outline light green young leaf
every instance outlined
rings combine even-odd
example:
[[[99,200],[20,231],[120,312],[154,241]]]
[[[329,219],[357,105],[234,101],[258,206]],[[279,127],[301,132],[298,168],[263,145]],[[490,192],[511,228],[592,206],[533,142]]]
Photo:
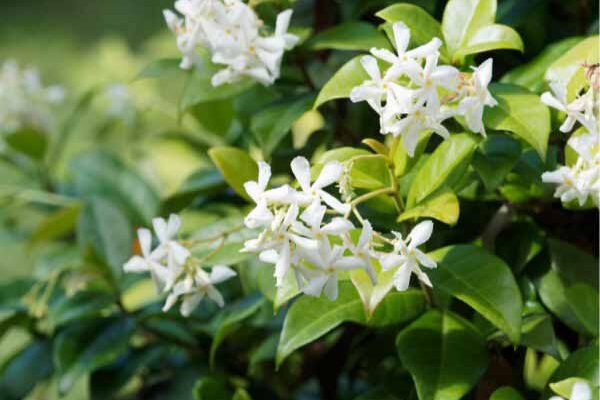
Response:
[[[545,86],[544,75],[549,66],[562,55],[566,53],[571,48],[583,39],[580,37],[570,37],[549,45],[537,56],[531,61],[525,64],[519,66],[507,72],[500,80],[501,83],[506,83],[518,85],[524,87],[533,92],[539,93]]]
[[[447,182],[454,172],[461,171],[461,166],[465,166],[468,162],[476,146],[477,142],[474,136],[465,133],[453,135],[439,145],[418,172],[410,187],[406,206],[410,208],[424,199]]]
[[[397,337],[396,344],[399,356],[403,366],[410,372],[414,380],[419,399],[426,400],[457,400],[462,398],[476,383],[487,368],[487,351],[485,345],[485,340],[475,328],[466,320],[448,311],[431,310],[401,331]]]
[[[81,210],[81,204],[75,202],[73,205],[69,205],[48,215],[37,227],[31,236],[30,241],[31,245],[42,242],[54,240],[72,232],[76,226],[77,220]]]
[[[42,160],[45,156],[48,145],[48,137],[46,133],[30,128],[25,128],[4,136],[5,143],[14,150],[23,154],[35,160]]]
[[[549,81],[558,81],[568,86],[568,101],[572,100],[587,83],[583,67],[584,64],[592,65],[600,62],[600,49],[598,45],[600,36],[596,35],[587,38],[577,44],[550,65],[545,74],[545,79]]]
[[[600,366],[598,362],[599,356],[599,350],[597,344],[593,344],[589,346],[581,348],[570,354],[568,358],[563,362],[560,365],[552,375],[547,383],[554,383],[563,381],[563,380],[575,377],[589,381],[593,387],[599,386]],[[548,398],[553,394],[548,386],[544,391],[543,398]]]
[[[558,382],[550,383],[549,386],[552,391],[558,395],[563,397],[569,399],[572,393],[573,387],[578,382],[588,385],[591,389],[593,386],[587,379],[577,378],[573,378],[569,378]],[[597,387],[596,390],[596,396],[597,394]]]
[[[490,400],[523,400],[523,398],[519,392],[513,388],[508,386],[504,386],[499,388],[494,392],[490,398]]]
[[[318,298],[304,296],[297,300],[290,308],[286,316],[277,352],[276,362],[279,367],[285,358],[295,350],[329,332],[344,322],[351,322],[367,324],[366,318],[363,308],[362,300],[350,282],[340,282],[338,299],[332,302],[324,297]],[[425,303],[421,292],[414,290],[408,290],[404,292],[393,293],[387,296],[372,317],[370,323],[376,326],[382,326],[400,323],[413,319],[423,311]]]
[[[352,59],[342,66],[322,88],[312,108],[317,108],[328,101],[336,99],[349,97],[351,91],[354,87],[359,85],[369,78],[368,74],[364,70],[360,62],[361,55]]]
[[[137,80],[149,78],[156,78],[168,73],[179,72],[184,73],[179,66],[180,62],[180,59],[172,58],[166,58],[153,61],[151,63],[144,67],[142,71],[140,71],[134,80]]]
[[[449,188],[445,188],[440,191],[431,195],[413,207],[406,210],[399,216],[397,221],[401,222],[411,219],[427,217],[436,219],[449,225],[453,225],[457,223],[460,212],[460,208],[458,199],[453,191]]]
[[[493,24],[482,27],[472,35],[464,45],[455,52],[454,57],[462,58],[468,55],[492,50],[505,49],[509,49],[523,51],[523,43],[519,34],[512,28],[505,25],[497,24]]]
[[[233,147],[213,147],[207,152],[227,183],[242,197],[247,200],[251,200],[243,187],[244,183],[251,180],[256,180],[258,175],[258,167],[256,162],[243,150]]]
[[[494,23],[497,5],[495,0],[449,0],[443,13],[442,28],[447,47],[451,55],[455,54],[459,49],[463,48],[479,29],[486,26]]]
[[[551,131],[549,109],[540,100],[539,96],[520,87],[512,85],[500,84],[491,84],[490,88],[492,95],[498,102],[497,106],[485,109],[484,118],[485,126],[491,129],[510,131],[528,143],[537,151],[541,158],[545,160],[549,136]]]
[[[390,44],[383,34],[371,24],[360,21],[350,21],[335,26],[317,34],[306,43],[308,47],[315,50],[321,50],[325,49],[367,51],[374,47],[377,48],[390,48]]]
[[[435,290],[439,290],[455,297],[472,307],[484,317],[501,330],[506,333],[510,340],[515,344],[520,342],[522,303],[520,291],[510,268],[500,259],[479,247],[472,245],[457,245],[443,248],[428,254],[439,263],[437,268],[428,272]]]

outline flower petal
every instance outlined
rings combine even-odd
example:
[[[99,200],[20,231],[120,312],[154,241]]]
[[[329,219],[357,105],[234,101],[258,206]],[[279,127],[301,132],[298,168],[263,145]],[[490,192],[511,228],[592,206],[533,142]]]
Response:
[[[429,220],[425,220],[418,224],[413,228],[408,237],[407,240],[410,240],[410,245],[413,249],[428,241],[433,231],[433,222]]]
[[[321,189],[330,185],[338,181],[343,172],[343,166],[337,161],[332,161],[325,164],[319,176],[315,182],[314,181],[313,187],[317,189]]]
[[[293,159],[291,163],[291,168],[293,173],[301,187],[304,192],[310,192],[310,182],[311,178],[310,171],[310,165],[307,159],[303,157],[299,156]]]
[[[227,280],[237,275],[235,271],[227,266],[221,265],[214,265],[211,271],[210,277],[210,281],[213,285],[218,284]]]

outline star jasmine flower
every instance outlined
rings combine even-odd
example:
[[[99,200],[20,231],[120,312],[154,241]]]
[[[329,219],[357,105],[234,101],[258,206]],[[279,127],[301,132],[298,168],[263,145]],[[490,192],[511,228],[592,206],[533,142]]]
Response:
[[[300,272],[305,282],[302,286],[302,292],[310,296],[319,297],[323,291],[329,300],[336,300],[338,296],[338,272],[362,268],[364,264],[363,260],[357,257],[347,256],[343,256],[345,249],[343,246],[336,245],[332,247],[328,239],[324,238],[320,243],[317,251],[309,251],[301,250],[302,257],[310,263],[313,268],[305,267],[300,267]]]
[[[315,201],[323,202],[334,210],[341,214],[345,213],[350,209],[350,205],[342,203],[337,199],[322,189],[334,183],[338,182],[343,172],[343,167],[339,162],[335,161],[329,162],[323,166],[322,170],[315,182],[311,186],[311,180],[310,165],[307,159],[303,157],[295,157],[291,163],[291,169],[301,188],[301,192],[298,193],[301,198],[302,203],[309,204]]]
[[[576,151],[579,156],[587,163],[592,164],[600,163],[600,134],[598,133],[588,132],[588,133],[576,136],[571,136],[568,142],[569,146]]]
[[[588,384],[582,381],[578,381],[573,384],[571,393],[568,400],[592,400],[592,393],[591,389]],[[548,400],[566,400],[559,396],[553,396]]]
[[[361,266],[368,275],[373,285],[377,284],[377,277],[372,263],[372,259],[375,258],[375,254],[372,250],[373,229],[369,221],[365,220],[363,223],[363,227],[357,244],[355,244],[346,234],[343,238],[346,247],[351,251],[353,255],[361,261]]]
[[[435,113],[440,107],[440,102],[437,88],[441,87],[451,91],[455,90],[457,86],[459,71],[454,67],[445,65],[441,66],[437,66],[439,54],[435,53],[427,56],[424,68],[418,68],[418,70],[411,70],[406,73],[411,77],[412,81],[420,87],[417,96],[418,97],[417,104],[421,105],[426,104],[427,108]]]
[[[168,223],[164,218],[154,218],[152,222],[155,233],[159,240],[159,246],[155,249],[156,255],[162,259],[166,259],[167,273],[167,278],[165,284],[164,290],[170,290],[186,261],[191,254],[189,250],[180,244],[176,239],[181,223],[180,218],[174,214],[169,215]]]
[[[458,88],[466,94],[460,101],[457,109],[459,114],[464,116],[467,125],[470,130],[476,133],[480,133],[485,136],[485,128],[482,121],[484,108],[486,106],[495,107],[498,103],[491,95],[487,87],[488,87],[492,77],[493,59],[488,59],[478,67],[474,69],[471,79],[465,84]]]
[[[398,291],[405,291],[409,286],[411,274],[417,275],[418,279],[427,285],[432,286],[431,282],[426,274],[420,269],[420,265],[430,269],[438,267],[436,263],[428,257],[420,250],[417,247],[428,241],[433,231],[433,223],[428,220],[422,222],[415,226],[405,240],[400,233],[394,232],[395,237],[394,244],[394,251],[381,257],[380,259],[383,270],[387,271],[393,268],[397,268],[393,278],[394,285]]]
[[[590,132],[597,132],[597,126],[596,121],[591,110],[593,102],[593,95],[591,90],[584,95],[577,98],[572,103],[567,103],[567,91],[566,86],[559,82],[550,82],[549,85],[553,93],[547,92],[543,93],[540,100],[547,105],[564,113],[568,116],[560,127],[560,131],[566,133],[570,132],[573,128],[575,123],[578,122],[586,128]]]
[[[183,280],[175,284],[165,303],[163,310],[165,312],[169,310],[181,296],[183,299],[180,309],[181,314],[186,317],[195,309],[205,296],[209,297],[212,300],[220,307],[224,307],[224,300],[221,294],[214,286],[236,276],[236,272],[227,266],[217,265],[212,268],[210,275],[199,267],[194,274],[187,275]]]
[[[391,74],[395,77],[411,72],[417,71],[420,67],[419,61],[429,56],[436,54],[442,43],[440,39],[434,38],[428,43],[411,50],[407,50],[410,40],[410,29],[402,22],[395,22],[392,27],[394,35],[394,44],[396,48],[396,54],[386,49],[381,49],[373,48],[369,51],[375,56],[393,65]]]
[[[354,226],[350,221],[344,218],[338,217],[333,218],[329,223],[323,225],[323,219],[326,213],[326,207],[315,201],[308,207],[304,211],[300,216],[300,219],[308,225],[307,229],[303,224],[298,223],[294,226],[294,230],[306,237],[313,238],[318,241],[326,239],[328,235],[340,236],[350,231]]]
[[[133,255],[124,265],[124,271],[128,273],[133,273],[150,272],[154,282],[156,285],[159,291],[161,291],[167,275],[166,267],[159,263],[159,260],[161,256],[159,252],[153,252],[151,248],[152,242],[152,234],[150,230],[143,228],[137,230],[141,253],[141,255]]]
[[[366,101],[372,109],[378,113],[382,112],[382,102],[389,98],[389,93],[394,87],[399,85],[392,82],[393,77],[390,73],[390,70],[382,77],[377,61],[373,56],[365,56],[360,59],[361,64],[371,79],[365,81],[360,85],[353,88],[350,94],[350,101],[357,102]]]
[[[598,186],[598,179],[599,173],[598,168],[588,169],[583,169],[583,159],[580,158],[574,167],[562,166],[553,172],[546,172],[542,174],[542,181],[546,183],[558,184],[553,197],[560,198],[563,203],[567,203],[577,199],[579,205],[582,206],[586,203],[588,197]]]

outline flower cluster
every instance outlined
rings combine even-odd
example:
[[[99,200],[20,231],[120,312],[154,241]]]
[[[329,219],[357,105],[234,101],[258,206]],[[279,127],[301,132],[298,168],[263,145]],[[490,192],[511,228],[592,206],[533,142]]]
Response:
[[[15,61],[6,61],[0,68],[0,132],[14,132],[25,127],[29,127],[46,131],[52,128],[54,122],[52,113],[51,106],[62,101],[64,97],[64,90],[58,86],[43,87],[38,71],[32,68],[21,69]]]
[[[551,82],[550,86],[553,93],[547,92],[542,94],[541,99],[544,103],[566,114],[566,118],[560,128],[560,132],[567,133],[572,131],[577,122],[583,127],[578,133],[571,136],[567,144],[577,155],[577,160],[570,166],[560,166],[557,170],[542,174],[542,181],[558,185],[554,196],[560,198],[562,202],[567,203],[577,199],[579,206],[584,206],[590,197],[596,206],[600,206],[600,135],[596,116],[597,108],[594,97],[594,91],[592,87],[585,93],[569,103],[567,99],[567,91],[566,86],[558,82]]]
[[[177,45],[183,56],[181,67],[187,70],[202,63],[197,51],[198,46],[206,48],[211,54],[212,63],[225,66],[212,77],[212,86],[218,86],[225,83],[233,83],[245,77],[249,77],[265,85],[270,85],[279,77],[282,58],[285,50],[289,50],[299,41],[298,37],[287,32],[292,14],[291,10],[284,11],[278,15],[274,32],[268,36],[263,34],[263,22],[258,17],[253,9],[240,0],[176,0],[175,9],[184,17],[182,18],[170,10],[164,10],[164,16],[169,27],[177,36]]]
[[[245,225],[250,229],[262,228],[259,236],[246,242],[243,251],[257,253],[261,261],[275,265],[276,286],[282,287],[289,274],[295,279],[299,290],[308,295],[319,296],[323,293],[332,301],[338,297],[338,275],[351,270],[365,270],[374,286],[377,282],[376,264],[380,264],[384,270],[395,269],[394,284],[398,290],[406,290],[412,272],[425,283],[431,285],[429,280],[419,267],[435,268],[436,264],[416,247],[428,241],[434,225],[431,221],[422,222],[404,239],[401,234],[395,232],[395,239],[389,239],[374,231],[368,220],[360,218],[362,225],[357,239],[353,236],[354,226],[348,217],[352,209],[351,204],[343,203],[324,189],[339,182],[344,172],[343,165],[336,161],[325,164],[313,183],[311,179],[311,168],[307,159],[297,156],[291,163],[291,170],[298,183],[298,189],[286,185],[268,189],[271,172],[268,163],[260,162],[258,180],[247,182],[244,187],[257,206],[245,217]],[[388,252],[377,250],[386,244],[394,248]]]
[[[182,300],[180,310],[182,315],[188,316],[206,295],[221,307],[224,305],[224,298],[214,286],[236,275],[236,273],[228,267],[221,265],[214,265],[209,273],[202,268],[200,261],[192,256],[189,250],[176,239],[181,223],[177,215],[171,214],[168,221],[157,217],[153,221],[153,227],[159,243],[156,247],[152,250],[152,234],[150,230],[144,228],[138,229],[138,236],[140,247],[140,255],[134,255],[124,266],[125,272],[149,272],[158,288],[159,292],[169,293],[163,308],[166,313],[177,301],[181,296]]]
[[[352,90],[349,98],[354,102],[366,101],[380,116],[380,132],[384,134],[401,135],[405,149],[412,156],[417,145],[420,133],[427,130],[432,131],[445,138],[450,135],[443,123],[447,118],[460,117],[471,131],[485,135],[485,130],[482,121],[484,106],[494,106],[498,103],[491,95],[487,88],[492,76],[492,59],[487,60],[469,75],[461,73],[454,67],[447,65],[438,65],[442,40],[435,38],[420,47],[409,50],[410,30],[403,22],[396,22],[393,26],[395,54],[386,49],[371,48],[371,55],[362,57],[360,62],[370,78]],[[379,66],[380,61],[389,65],[383,74]]]

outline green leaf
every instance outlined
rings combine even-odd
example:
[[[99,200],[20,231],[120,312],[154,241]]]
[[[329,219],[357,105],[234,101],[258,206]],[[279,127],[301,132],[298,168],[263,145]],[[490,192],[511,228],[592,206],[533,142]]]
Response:
[[[552,322],[552,318],[547,314],[543,314],[536,314],[524,318],[523,321],[521,336],[521,345],[549,354],[558,360],[562,359],[558,350],[556,338]]]
[[[216,194],[220,192],[227,187],[227,186],[221,174],[218,170],[214,169],[204,170],[204,169],[195,172],[188,177],[174,194],[164,200],[161,209],[161,215],[166,215],[170,213],[176,213],[187,207],[191,203],[200,196],[208,196]]]
[[[533,92],[539,93],[545,86],[544,75],[549,66],[563,54],[583,39],[580,37],[570,37],[549,45],[538,55],[528,63],[520,65],[504,74],[500,80],[501,83],[505,83],[518,85],[524,87]]]
[[[510,131],[528,143],[537,151],[541,158],[545,161],[549,135],[551,130],[549,109],[541,101],[539,96],[520,87],[512,85],[500,84],[491,84],[490,88],[492,95],[498,102],[497,106],[490,108],[486,108],[484,115],[484,123],[489,129]]]
[[[486,26],[494,23],[496,11],[496,0],[449,0],[443,13],[442,29],[448,50],[452,55],[464,47],[477,31]]]
[[[284,359],[295,350],[329,332],[344,322],[367,323],[361,299],[351,283],[341,281],[339,285],[339,297],[333,302],[324,297],[318,298],[303,296],[293,303],[288,312],[285,319],[277,352],[276,361],[278,367]],[[371,324],[381,326],[405,322],[414,318],[420,314],[424,308],[424,300],[421,293],[415,290],[390,294],[383,301],[371,319]]]
[[[506,135],[489,135],[480,145],[478,151],[474,153],[472,162],[475,169],[482,179],[485,185],[488,190],[493,190],[499,186],[504,180],[506,176],[516,164],[520,157],[521,153],[521,147],[518,141]]]
[[[212,160],[221,173],[226,182],[242,197],[247,200],[251,200],[243,187],[244,183],[251,180],[256,180],[258,175],[258,167],[256,162],[243,150],[233,147],[214,147],[207,151]]]
[[[527,263],[540,253],[545,244],[544,232],[534,224],[528,221],[517,221],[498,235],[495,244],[495,252],[500,257],[508,264],[516,275],[520,274]]]
[[[159,196],[144,179],[141,175],[110,153],[100,150],[95,150],[82,153],[69,163],[69,171],[78,193],[85,199],[99,195],[121,206],[132,218],[132,222],[141,225],[150,225],[152,219],[157,215],[160,205]]]
[[[80,247],[84,249],[90,247],[105,261],[110,268],[111,276],[115,283],[120,281],[119,279],[123,273],[122,268],[124,264],[130,256],[133,242],[132,228],[126,217],[118,206],[105,199],[98,197],[94,197],[89,200],[82,212],[79,219],[77,231],[77,237]]]
[[[349,160],[357,156],[370,154],[367,150],[351,147],[342,147],[330,150],[323,153],[316,159],[316,164],[326,164],[327,162],[334,161],[344,162]]]
[[[4,400],[20,400],[26,398],[39,381],[44,380],[52,374],[53,368],[51,353],[52,346],[50,342],[46,340],[36,340],[30,344],[3,365],[0,377],[0,397]]]
[[[598,337],[599,329],[599,298],[597,290],[596,290],[589,285],[584,283],[576,283],[566,289],[566,299],[569,304],[576,315],[577,319],[581,322],[585,329],[595,337]]]
[[[76,226],[77,220],[81,210],[81,205],[78,203],[74,203],[50,214],[40,223],[32,234],[30,240],[31,244],[36,244],[41,242],[54,240],[62,237],[72,232]]]
[[[600,369],[598,361],[599,357],[599,352],[597,344],[592,345],[581,348],[570,354],[568,358],[558,367],[549,380],[550,383],[560,382],[566,379],[576,377],[587,380],[596,388],[599,384]],[[548,398],[552,393],[549,387],[544,390],[544,398]]]
[[[209,357],[211,366],[214,366],[216,353],[219,347],[224,340],[237,329],[240,327],[240,323],[258,311],[261,306],[265,303],[265,299],[261,296],[254,295],[249,297],[225,310],[221,316],[222,320],[218,322],[218,327],[215,333],[210,349],[210,355]]]
[[[494,392],[490,398],[490,400],[523,400],[523,398],[519,392],[513,388],[507,386],[503,386],[494,391]]]
[[[409,190],[407,202],[407,206],[411,207],[423,200],[446,183],[454,172],[461,170],[460,166],[465,166],[467,163],[476,146],[477,142],[474,136],[465,133],[453,135],[438,146],[418,172]]]
[[[316,50],[321,50],[325,49],[367,51],[374,47],[379,48],[390,48],[390,44],[382,33],[372,25],[368,23],[360,21],[348,21],[328,29],[317,34],[308,41],[306,45],[311,49]]]
[[[384,25],[384,29],[391,29],[391,24],[402,21],[410,30],[411,35],[409,47],[416,47],[424,44],[436,37],[440,39],[443,38],[441,26],[438,21],[422,8],[416,5],[407,3],[399,3],[390,6],[374,14],[388,23]],[[446,50],[442,47],[442,53]]]
[[[549,239],[548,242],[550,253],[552,269],[556,271],[570,284],[581,282],[591,285],[597,290],[598,286],[599,273],[598,266],[598,260],[588,253],[583,251],[569,243],[555,239]]]
[[[426,217],[436,219],[449,225],[453,225],[457,223],[460,211],[458,199],[452,190],[448,188],[443,188],[443,189],[429,196],[424,200],[403,212],[398,218],[397,222],[402,222],[409,219],[414,219]]]
[[[479,247],[472,245],[456,245],[437,250],[429,255],[439,263],[438,268],[428,272],[434,288],[459,299],[472,307],[484,317],[505,333],[514,344],[519,343],[520,338],[522,305],[521,294],[511,270],[503,261]]]
[[[48,147],[48,141],[47,134],[31,128],[26,128],[4,136],[4,140],[12,149],[28,156],[35,160],[42,160]]]
[[[97,291],[80,291],[70,297],[63,297],[54,304],[50,306],[47,319],[50,325],[54,328],[65,325],[77,320],[99,316],[101,312],[105,310],[115,303],[115,297],[109,293]]]
[[[317,108],[327,102],[336,99],[349,97],[351,91],[354,87],[359,85],[369,78],[368,74],[364,70],[360,62],[361,55],[352,59],[342,66],[322,88],[312,108]]]
[[[486,369],[487,365],[487,353],[484,339],[470,323],[453,313],[431,310],[400,332],[397,337],[396,344],[399,356],[403,366],[410,372],[414,380],[418,395],[420,400],[449,400],[460,399],[474,386]]]
[[[598,47],[598,43],[600,36],[596,35],[587,38],[580,42],[553,62],[546,72],[545,79],[551,81],[559,81],[566,85],[568,89],[568,98],[570,102],[579,92],[582,88],[588,84],[582,65],[586,64],[592,65],[600,62],[600,50]]]
[[[353,187],[357,188],[373,190],[388,187],[391,185],[387,162],[384,157],[375,157],[377,158],[359,159],[352,161],[352,167],[350,171],[350,182]]]
[[[304,113],[310,109],[314,99],[312,95],[306,95],[277,103],[264,109],[254,116],[251,121],[251,129],[256,136],[261,146],[264,156],[267,157],[275,150],[281,141],[291,129],[293,125]]]
[[[152,61],[151,63],[144,67],[142,71],[140,71],[134,80],[137,80],[149,78],[156,78],[161,76],[167,73],[171,73],[177,71],[185,72],[179,67],[180,59],[170,58],[165,58]]]
[[[585,384],[592,388],[592,386],[590,382],[584,379],[578,378],[569,378],[559,382],[551,383],[549,385],[550,389],[555,393],[565,398],[569,399],[572,393],[573,387],[576,383],[580,382]],[[596,396],[597,394],[597,387],[596,389]]]
[[[300,116],[293,124],[291,129],[292,133],[293,149],[300,149],[305,146],[312,135],[316,132],[324,128],[325,124],[325,120],[321,113],[317,110],[311,109]]]
[[[207,376],[200,379],[196,384],[193,390],[195,400],[231,400],[232,395],[231,394],[227,387],[227,383],[224,377],[215,375],[216,376]]]
[[[54,359],[60,376],[59,385],[59,391],[62,395],[69,391],[72,386],[81,375],[112,363],[123,353],[127,350],[130,338],[134,329],[133,320],[125,318],[121,319],[110,318],[101,320],[96,320],[86,325],[74,325],[64,330],[57,335],[54,346]]]
[[[507,49],[523,51],[523,43],[519,34],[512,28],[505,25],[497,24],[490,24],[482,27],[472,35],[462,47],[455,52],[454,57],[464,57],[468,55],[484,52],[492,50]]]

